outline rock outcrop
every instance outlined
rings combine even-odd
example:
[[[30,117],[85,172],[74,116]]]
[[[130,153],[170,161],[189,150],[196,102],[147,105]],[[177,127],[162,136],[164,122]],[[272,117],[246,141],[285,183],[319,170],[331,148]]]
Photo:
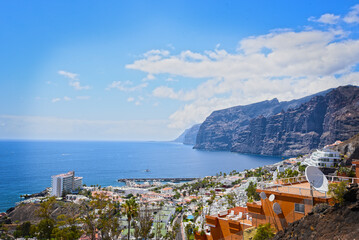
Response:
[[[344,86],[301,99],[288,102],[279,102],[275,99],[245,106],[240,106],[228,109],[213,112],[201,126],[197,136],[197,140],[195,148],[199,149],[216,150],[225,150],[235,152],[268,155],[293,156],[309,153],[312,149],[319,148],[339,140],[346,140],[359,133],[359,88],[355,86]]]
[[[359,159],[359,133],[348,140],[344,141],[344,142],[334,147],[335,150],[347,156],[347,157],[350,162],[347,163],[351,164],[351,159]]]

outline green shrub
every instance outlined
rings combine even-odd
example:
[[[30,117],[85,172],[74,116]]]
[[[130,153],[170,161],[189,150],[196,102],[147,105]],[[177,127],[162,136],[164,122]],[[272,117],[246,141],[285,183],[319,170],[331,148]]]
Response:
[[[246,192],[248,199],[250,199],[258,201],[260,198],[259,194],[256,192],[256,188],[257,184],[255,184],[252,182],[250,182],[247,189],[246,188]]]
[[[253,240],[264,240],[269,239],[275,236],[273,227],[272,229],[270,223],[266,223],[268,224],[260,224],[253,238]]]
[[[299,167],[298,168],[301,173],[305,172],[305,170],[307,166],[308,165],[302,164],[304,165],[299,165]]]
[[[33,237],[33,234],[31,232],[32,225],[31,224],[29,221],[27,221],[16,227],[16,231],[14,233],[14,237],[17,238],[23,237],[27,238],[29,237]]]
[[[337,183],[333,183],[329,184],[328,189],[328,194],[338,203],[342,204],[344,201],[344,195],[347,191],[346,184],[347,186],[347,182],[345,181],[344,181]]]
[[[345,167],[339,167],[338,171],[340,174],[344,174],[349,177],[355,177],[355,172],[351,169],[353,168]]]

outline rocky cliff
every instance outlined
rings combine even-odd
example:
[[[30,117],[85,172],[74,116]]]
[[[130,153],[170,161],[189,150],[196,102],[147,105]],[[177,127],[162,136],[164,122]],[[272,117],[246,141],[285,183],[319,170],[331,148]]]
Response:
[[[308,153],[313,149],[335,142],[337,140],[346,140],[359,132],[359,88],[355,86],[344,86],[301,99],[288,102],[280,102],[276,99],[271,100],[244,106],[240,106],[228,109],[213,112],[200,127],[197,137],[195,148],[199,149],[216,150],[224,150],[236,152],[269,155],[293,156]]]
[[[348,163],[351,164],[351,160],[354,159],[359,159],[359,133],[348,140],[334,147],[334,149],[347,156],[349,161]]]
[[[186,135],[189,130],[190,129],[186,129],[183,133],[174,140],[171,142],[174,142],[183,143],[185,135]]]
[[[238,106],[213,112],[201,125],[198,132],[195,148],[199,149],[214,150],[231,150],[234,142],[235,135],[240,132],[245,131],[249,125],[251,120],[252,119],[261,115],[268,116],[275,114],[281,111],[282,107],[277,99],[273,99],[273,100],[261,102],[243,106]]]
[[[187,145],[194,145],[196,144],[196,140],[199,129],[201,125],[202,124],[197,124],[193,126],[189,129],[184,137],[184,139],[183,143]]]
[[[196,140],[199,129],[201,124],[198,124],[194,125],[190,128],[185,130],[178,138],[174,140],[176,142],[180,142],[187,145],[194,145],[196,144]]]

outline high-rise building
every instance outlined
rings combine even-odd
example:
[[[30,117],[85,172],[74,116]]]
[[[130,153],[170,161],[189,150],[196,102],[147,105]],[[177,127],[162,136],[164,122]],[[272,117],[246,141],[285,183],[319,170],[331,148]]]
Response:
[[[83,182],[83,177],[74,177],[74,185],[73,190],[78,190],[76,189],[82,188]]]
[[[75,173],[74,171],[70,171],[70,172],[53,176],[51,177],[52,181],[52,190],[51,195],[54,196],[61,197],[64,192],[71,192],[77,189],[82,187],[82,177],[75,177]]]

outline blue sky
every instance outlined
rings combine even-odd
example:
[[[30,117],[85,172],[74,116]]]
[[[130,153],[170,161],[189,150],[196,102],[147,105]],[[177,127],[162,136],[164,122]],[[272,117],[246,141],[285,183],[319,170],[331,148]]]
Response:
[[[341,85],[351,84],[358,85],[359,42],[358,37],[359,7],[354,1],[149,1],[15,1],[0,2],[0,138],[5,139],[138,140],[172,140],[186,128],[205,119],[213,110],[270,99],[289,100]]]

